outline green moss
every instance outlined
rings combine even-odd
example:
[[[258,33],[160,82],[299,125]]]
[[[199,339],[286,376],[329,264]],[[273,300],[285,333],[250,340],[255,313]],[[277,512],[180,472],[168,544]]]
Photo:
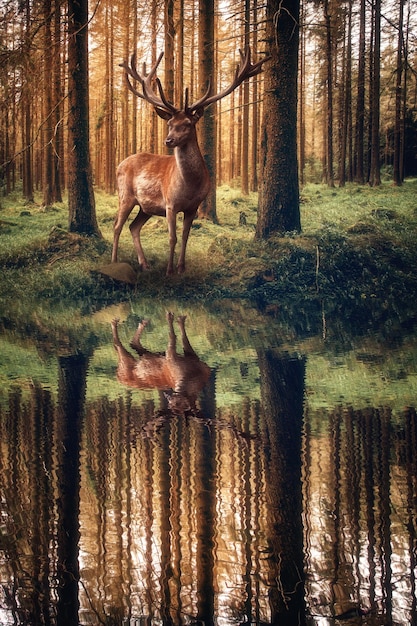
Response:
[[[349,185],[342,189],[310,184],[304,187],[301,197],[302,233],[277,234],[266,241],[257,241],[254,237],[257,213],[257,194],[246,196],[226,185],[218,189],[218,224],[198,219],[194,222],[187,250],[187,272],[181,276],[165,277],[168,246],[165,218],[152,218],[142,231],[143,246],[151,266],[150,272],[138,272],[137,287],[115,282],[100,275],[96,270],[110,261],[113,222],[117,209],[117,197],[96,191],[96,210],[103,239],[86,238],[66,231],[67,209],[64,203],[44,210],[38,203],[27,207],[17,195],[7,197],[0,212],[0,264],[4,271],[0,287],[0,304],[3,311],[48,300],[49,306],[59,306],[63,302],[86,311],[98,309],[104,304],[142,296],[211,302],[223,297],[248,299],[264,307],[276,304],[296,307],[305,302],[333,302],[336,309],[377,299],[385,306],[407,306],[415,295],[417,214],[415,203],[417,180],[409,180],[399,188],[386,183],[377,188]],[[120,259],[128,261],[138,271],[129,229],[126,224],[120,240]],[[178,220],[178,232],[181,228],[181,216]]]

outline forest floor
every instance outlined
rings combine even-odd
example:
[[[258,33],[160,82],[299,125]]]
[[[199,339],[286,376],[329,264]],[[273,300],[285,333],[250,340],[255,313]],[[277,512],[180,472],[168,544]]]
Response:
[[[355,318],[365,309],[377,318],[394,314],[403,315],[416,310],[417,282],[417,178],[397,188],[386,182],[379,188],[353,185],[332,189],[322,185],[308,184],[301,192],[302,234],[290,233],[263,241],[254,240],[257,199],[255,193],[245,198],[239,191],[224,186],[218,189],[218,224],[198,219],[193,224],[187,251],[187,270],[182,276],[165,277],[168,246],[166,220],[153,217],[143,229],[142,243],[151,266],[148,272],[140,272],[135,259],[129,229],[126,224],[121,238],[119,258],[132,266],[138,281],[135,285],[111,279],[102,272],[110,262],[113,220],[117,209],[116,197],[96,192],[97,214],[102,238],[89,238],[70,233],[66,229],[68,215],[65,203],[46,208],[39,202],[26,206],[18,193],[2,199],[0,207],[0,266],[2,273],[0,288],[0,307],[4,316],[13,316],[29,307],[63,305],[77,307],[87,313],[106,305],[135,297],[167,298],[203,302],[209,306],[223,299],[243,299],[268,313],[310,307],[319,310],[324,301],[328,310]]]

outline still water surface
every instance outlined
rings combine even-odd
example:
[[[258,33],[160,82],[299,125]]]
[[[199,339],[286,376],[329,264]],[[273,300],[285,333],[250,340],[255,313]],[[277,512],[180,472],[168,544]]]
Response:
[[[106,309],[88,319],[76,318],[66,332],[32,327],[29,339],[22,330],[4,331],[1,338],[0,469],[1,524],[0,545],[0,625],[58,625],[261,624],[416,624],[417,492],[417,340],[412,326],[389,320],[378,333],[356,329],[347,333],[340,324],[321,316],[319,324],[310,322],[307,315],[292,325],[236,306],[215,313],[171,303],[165,307],[140,303]],[[166,307],[176,312],[167,318]]]

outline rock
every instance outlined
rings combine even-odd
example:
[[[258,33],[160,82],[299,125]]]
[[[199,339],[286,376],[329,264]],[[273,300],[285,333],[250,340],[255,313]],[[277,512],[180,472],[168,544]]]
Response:
[[[111,263],[107,265],[99,267],[95,271],[116,281],[125,283],[133,285],[137,285],[137,274],[129,263],[125,262],[118,262],[114,263]]]

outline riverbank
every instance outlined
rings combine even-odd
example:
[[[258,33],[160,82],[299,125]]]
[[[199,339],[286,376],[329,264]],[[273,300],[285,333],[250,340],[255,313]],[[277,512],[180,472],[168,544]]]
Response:
[[[24,205],[18,195],[4,199],[0,214],[0,264],[3,276],[0,287],[0,304],[3,316],[8,317],[39,307],[79,308],[87,313],[112,303],[139,297],[201,301],[209,306],[221,300],[244,299],[269,314],[303,308],[319,311],[325,302],[326,310],[340,315],[358,317],[366,310],[378,319],[388,314],[406,315],[414,310],[417,293],[417,253],[415,243],[417,236],[417,180],[408,180],[401,188],[387,184],[375,189],[357,186],[331,189],[321,185],[307,185],[301,193],[302,232],[273,237],[267,241],[255,241],[256,194],[244,197],[235,190],[223,186],[218,192],[218,225],[201,219],[194,222],[189,241],[186,273],[180,276],[165,277],[168,238],[165,218],[153,218],[143,229],[143,246],[151,265],[151,271],[141,273],[135,261],[128,226],[122,233],[119,257],[130,264],[137,278],[137,284],[111,279],[100,271],[110,262],[113,220],[118,205],[115,197],[97,193],[97,214],[103,239],[81,237],[66,231],[67,209],[64,203],[45,209],[40,204]]]

